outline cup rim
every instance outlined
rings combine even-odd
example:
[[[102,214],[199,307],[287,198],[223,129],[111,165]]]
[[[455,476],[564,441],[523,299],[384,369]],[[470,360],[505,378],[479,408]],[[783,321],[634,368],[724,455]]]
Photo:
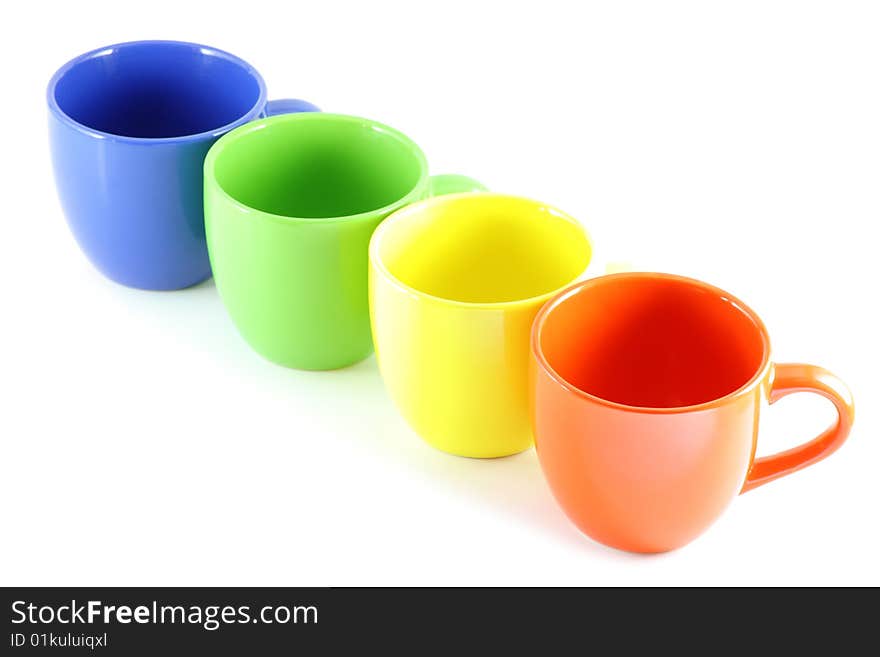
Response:
[[[508,194],[491,192],[463,192],[433,197],[411,204],[389,216],[377,227],[371,238],[369,246],[369,259],[371,264],[379,274],[400,291],[418,298],[458,308],[494,310],[543,303],[582,277],[591,263],[594,245],[591,235],[583,225],[569,214],[549,204],[526,197]],[[590,254],[584,269],[563,286],[536,296],[506,301],[490,302],[474,302],[451,299],[430,294],[405,283],[391,273],[385,264],[380,254],[381,242],[384,235],[392,229],[396,223],[406,220],[411,213],[419,213],[429,206],[458,201],[467,199],[500,199],[506,199],[550,210],[552,214],[576,226],[581,232]]]
[[[299,112],[272,116],[249,122],[227,133],[212,145],[206,156],[204,164],[204,178],[226,201],[243,212],[254,213],[271,220],[286,224],[327,224],[360,221],[391,213],[417,200],[428,180],[428,166],[426,156],[420,147],[409,137],[395,128],[374,120],[353,115],[319,112]],[[381,131],[407,146],[415,154],[419,169],[419,177],[413,188],[400,198],[384,206],[353,214],[334,217],[301,217],[272,213],[244,203],[227,192],[217,179],[214,171],[217,160],[227,146],[255,131],[265,129],[277,123],[284,123],[292,121],[320,121],[357,124]]]
[[[77,56],[62,65],[53,75],[48,84],[46,92],[47,103],[51,113],[64,124],[90,137],[137,144],[170,144],[194,141],[219,137],[225,133],[256,118],[261,112],[267,101],[267,91],[265,82],[257,70],[246,61],[235,55],[215,47],[191,42],[172,40],[135,40],[99,47]],[[245,113],[233,121],[218,127],[202,132],[170,137],[136,137],[107,132],[96,129],[77,121],[61,109],[55,97],[56,88],[59,81],[76,66],[90,59],[107,55],[116,51],[141,46],[181,46],[198,50],[205,55],[225,59],[241,68],[256,80],[259,90],[258,97],[254,105]]]
[[[765,325],[755,311],[737,297],[722,289],[697,279],[673,274],[654,272],[623,272],[596,277],[575,283],[559,293],[543,305],[536,316],[531,329],[530,344],[532,354],[540,368],[562,388],[584,400],[617,410],[652,415],[670,415],[696,412],[716,408],[751,391],[764,380],[771,366],[770,355],[771,349],[769,335]],[[551,366],[541,346],[541,335],[549,315],[563,302],[589,288],[624,279],[660,280],[682,283],[724,298],[749,317],[760,334],[762,343],[762,357],[760,365],[746,382],[734,390],[724,395],[698,404],[670,407],[635,406],[606,399],[590,393],[571,383]]]

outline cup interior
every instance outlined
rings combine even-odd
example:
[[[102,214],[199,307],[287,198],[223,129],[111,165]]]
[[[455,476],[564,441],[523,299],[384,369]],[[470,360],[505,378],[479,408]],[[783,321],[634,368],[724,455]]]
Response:
[[[328,114],[300,114],[275,117],[230,135],[223,141],[214,162],[214,174],[219,185],[228,195],[246,206],[277,215],[299,218],[338,218],[374,211],[396,203],[412,192],[426,176],[426,165],[423,154],[413,142],[395,130],[364,119]]]
[[[752,311],[724,292],[698,282],[680,278],[642,274],[625,274],[592,280],[556,301],[548,308],[539,324],[538,344],[547,365],[572,386],[594,397],[628,406],[651,408],[674,408],[701,404],[729,395],[750,382],[763,367],[770,349],[763,326]]]
[[[401,210],[382,224],[376,237],[375,255],[389,274],[408,287],[428,295],[462,303],[501,303],[529,299],[551,293],[577,279],[587,267],[591,258],[591,244],[583,228],[573,219],[555,209],[535,201],[493,194],[480,193],[439,197]]]
[[[221,52],[192,44],[172,42],[143,42],[113,46],[76,61],[60,74],[53,89],[54,99],[59,109],[73,120],[91,129],[120,136],[136,138],[170,138],[209,132],[234,122],[253,110],[261,98],[261,85],[255,72],[243,62]]]

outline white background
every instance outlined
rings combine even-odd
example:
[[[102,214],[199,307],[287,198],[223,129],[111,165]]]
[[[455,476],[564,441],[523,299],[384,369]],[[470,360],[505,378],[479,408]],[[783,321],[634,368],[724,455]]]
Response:
[[[880,14],[870,2],[591,3],[383,2],[114,2],[15,3],[4,10],[2,29],[2,188],[0,464],[0,583],[8,585],[715,584],[880,584],[880,477],[877,232],[880,209]],[[532,452],[488,462],[440,454],[421,442],[393,409],[372,359],[346,370],[326,373],[293,372],[261,360],[238,336],[210,282],[182,292],[154,293],[125,289],[102,278],[81,255],[64,222],[53,187],[47,145],[44,88],[55,68],[84,50],[141,37],[179,39],[212,44],[242,56],[262,71],[273,97],[305,97],[325,109],[377,118],[411,135],[429,155],[433,171],[470,173],[493,189],[543,199],[582,219],[596,238],[598,257],[704,278],[747,300],[767,322],[778,361],[800,360],[828,366],[851,385],[859,411],[850,441],[829,460],[734,500],[727,512],[702,538],[674,553],[644,558],[603,548],[581,535],[556,507]],[[777,404],[764,416],[759,452],[777,451],[816,434],[833,418],[830,405],[816,396],[800,395]]]

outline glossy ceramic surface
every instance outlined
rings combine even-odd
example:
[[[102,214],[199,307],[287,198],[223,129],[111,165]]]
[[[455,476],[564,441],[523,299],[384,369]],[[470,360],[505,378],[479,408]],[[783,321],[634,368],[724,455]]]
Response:
[[[370,304],[374,337],[381,374],[393,400],[413,429],[434,447],[454,454],[472,457],[498,457],[520,452],[532,444],[528,410],[528,378],[529,331],[536,312],[549,297],[584,274],[593,253],[589,238],[578,222],[550,206],[526,199],[490,193],[441,197],[414,204],[393,214],[374,232],[370,247]]]
[[[212,148],[205,161],[205,194],[208,247],[218,290],[233,321],[246,341],[267,359],[289,367],[312,370],[336,369],[355,363],[372,353],[367,291],[367,252],[372,232],[389,213],[433,193],[482,189],[478,183],[462,176],[429,177],[425,156],[414,142],[393,128],[362,118],[328,114],[296,114],[260,120],[229,133]]]
[[[768,332],[756,314],[732,295],[699,281],[663,274],[637,273],[606,276],[577,284],[546,303],[536,318],[532,334],[532,417],[538,457],[552,491],[568,516],[584,533],[610,546],[636,552],[663,552],[687,544],[706,529],[736,495],[821,460],[837,449],[848,436],[854,417],[853,402],[845,384],[824,369],[808,365],[771,363]],[[838,413],[837,422],[812,441],[781,454],[755,459],[760,406],[796,391],[813,391],[833,401]]]
[[[214,48],[191,43],[164,41],[140,41],[114,45],[89,52],[65,64],[55,74],[47,87],[50,145],[57,189],[69,226],[83,251],[97,268],[111,280],[133,287],[158,290],[178,289],[198,283],[211,275],[205,240],[202,169],[206,152],[221,134],[267,113],[265,84],[255,69],[239,58]],[[267,112],[310,111],[318,109],[303,101],[273,101]]]

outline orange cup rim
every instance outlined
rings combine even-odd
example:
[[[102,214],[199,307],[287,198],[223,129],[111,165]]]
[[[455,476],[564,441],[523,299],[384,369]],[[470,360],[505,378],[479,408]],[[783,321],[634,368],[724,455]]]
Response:
[[[770,365],[770,338],[764,323],[754,311],[737,297],[720,288],[696,279],[673,274],[650,272],[623,272],[588,279],[572,284],[549,299],[540,309],[533,322],[530,340],[532,353],[540,367],[557,383],[567,391],[585,400],[614,409],[637,413],[662,415],[695,412],[719,407],[731,400],[749,392],[763,380]],[[751,319],[761,335],[763,353],[761,363],[749,380],[738,388],[720,397],[696,405],[669,407],[635,406],[609,400],[590,393],[574,385],[557,372],[549,363],[541,347],[541,333],[548,317],[556,307],[567,299],[580,293],[584,290],[624,279],[644,279],[668,281],[682,283],[705,290],[730,302]]]

